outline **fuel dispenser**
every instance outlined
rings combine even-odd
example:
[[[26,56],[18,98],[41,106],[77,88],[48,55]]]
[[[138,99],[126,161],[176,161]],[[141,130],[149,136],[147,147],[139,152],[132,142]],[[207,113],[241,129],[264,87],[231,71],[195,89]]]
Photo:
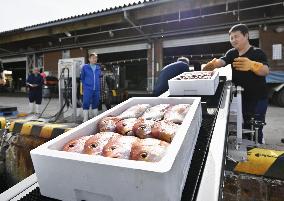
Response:
[[[85,62],[83,57],[78,57],[80,58],[60,59],[58,62],[58,76],[59,80],[58,84],[59,94],[59,102],[60,110],[58,114],[62,117],[64,117],[63,111],[66,106],[68,110],[70,107],[72,110],[72,118],[73,122],[76,122],[77,114],[77,104],[78,102],[77,89],[80,84],[79,79],[80,81],[80,72],[82,67]]]

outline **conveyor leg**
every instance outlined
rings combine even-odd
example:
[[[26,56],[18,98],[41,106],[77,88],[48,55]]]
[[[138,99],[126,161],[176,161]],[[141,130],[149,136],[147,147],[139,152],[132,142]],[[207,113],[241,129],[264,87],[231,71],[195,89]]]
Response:
[[[242,111],[242,98],[241,94],[242,88],[238,86],[237,89],[237,143],[241,144],[242,142],[242,123],[243,119],[241,118],[243,118]]]

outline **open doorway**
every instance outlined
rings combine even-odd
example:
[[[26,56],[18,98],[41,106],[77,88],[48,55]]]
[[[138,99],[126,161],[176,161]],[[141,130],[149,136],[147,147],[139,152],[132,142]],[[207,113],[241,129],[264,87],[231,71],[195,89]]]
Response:
[[[119,87],[123,88],[129,91],[146,91],[147,89],[147,50],[136,50],[132,51],[129,51],[110,53],[99,54],[99,59],[98,61],[104,65],[110,66],[113,65],[119,66]]]
[[[26,62],[24,61],[18,61],[20,62],[15,62],[3,63],[4,70],[13,72],[8,76],[6,81],[9,83],[7,83],[8,91],[13,92],[21,92],[25,88],[26,78]]]

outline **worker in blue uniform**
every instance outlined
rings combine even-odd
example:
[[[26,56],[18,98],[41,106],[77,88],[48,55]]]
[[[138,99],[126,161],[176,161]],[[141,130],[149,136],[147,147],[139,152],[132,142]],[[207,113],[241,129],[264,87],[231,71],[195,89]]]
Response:
[[[40,74],[39,70],[36,66],[33,70],[33,72],[29,75],[26,83],[29,88],[29,113],[35,113],[39,114],[40,112],[40,107],[42,100],[42,87],[44,83],[44,81],[41,75]],[[34,111],[34,105],[36,110]]]
[[[177,61],[166,66],[162,69],[160,73],[157,81],[155,85],[154,90],[153,92],[154,96],[158,96],[165,92],[169,89],[168,83],[168,79],[169,80],[184,72],[189,72],[189,59],[185,57],[179,57]]]
[[[95,117],[98,113],[98,109],[100,98],[100,93],[101,89],[100,82],[101,72],[101,68],[99,64],[97,64],[97,60],[98,58],[96,53],[92,51],[89,55],[89,64],[86,64],[82,67],[81,72],[81,78],[83,89],[83,122],[87,121],[90,115],[88,113],[90,105],[92,105],[93,115]]]

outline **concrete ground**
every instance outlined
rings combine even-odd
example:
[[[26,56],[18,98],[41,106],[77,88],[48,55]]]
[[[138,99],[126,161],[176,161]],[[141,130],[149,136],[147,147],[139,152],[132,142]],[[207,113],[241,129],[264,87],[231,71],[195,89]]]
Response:
[[[284,139],[284,108],[276,107],[278,106],[269,105],[266,118],[267,125],[264,127],[265,143],[268,144],[274,144],[282,146],[284,146],[284,143],[280,143],[282,138]],[[19,113],[27,113],[29,109],[28,104],[29,104],[28,99],[29,98],[23,97],[0,97],[0,106],[16,106],[18,109]],[[43,116],[51,116],[55,114],[59,109],[59,103],[58,99],[51,99],[51,100],[46,110],[43,114]],[[47,99],[43,99],[42,106],[41,104],[41,109],[43,109],[47,103],[48,101]],[[72,111],[71,110],[64,114],[66,114],[66,116],[71,115]],[[103,105],[103,110],[104,112],[105,108]]]
[[[265,143],[268,144],[274,144],[282,146],[284,146],[284,142],[283,144],[281,141],[282,138],[284,141],[284,108],[279,107],[271,105],[269,105],[268,110],[266,116],[266,121],[267,125],[264,128]]]
[[[52,122],[54,116],[58,113],[61,107],[60,106],[59,99],[57,98],[52,98],[49,102],[49,99],[44,99],[43,97],[42,103],[40,106],[40,112],[44,111],[41,116],[40,120],[45,121],[51,120]],[[17,107],[19,115],[20,114],[24,114],[24,113],[28,114],[29,110],[29,101],[27,97],[0,97],[0,106]],[[70,107],[67,111],[66,107],[64,108],[63,113],[65,119],[66,120],[62,121],[59,119],[57,122],[67,124],[73,127],[81,123],[83,119],[82,114],[82,108],[78,111],[77,109],[77,114],[79,111],[82,115],[77,117],[76,123],[73,123],[73,117],[72,119],[73,110],[70,105]],[[38,114],[36,115],[30,115],[26,117],[25,118],[33,120],[38,119],[39,115]],[[106,109],[104,104],[102,108],[102,109],[103,110],[98,112],[101,113],[105,111]],[[15,118],[9,116],[6,118]]]

